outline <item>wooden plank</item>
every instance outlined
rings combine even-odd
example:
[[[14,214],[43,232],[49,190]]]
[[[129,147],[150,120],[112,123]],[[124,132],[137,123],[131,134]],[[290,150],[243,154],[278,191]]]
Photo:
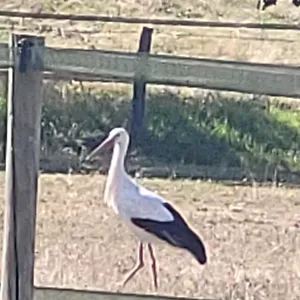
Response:
[[[46,48],[45,51],[44,62],[46,71],[50,71],[56,73],[65,72],[89,75],[99,77],[108,78],[112,80],[116,78],[123,81],[133,81],[135,75],[135,71],[138,70],[140,59],[138,55],[134,53],[114,52],[95,50],[69,49]]]
[[[131,140],[131,145],[134,146],[138,140],[140,135],[142,134],[143,127],[143,123],[145,111],[146,82],[144,76],[139,76],[134,80],[133,91],[132,105],[131,124],[130,128]],[[147,27],[143,27],[143,29],[140,38],[138,53],[140,53],[144,59],[140,62],[139,66],[142,70],[146,68],[148,59],[148,55],[151,49],[151,45],[153,29]]]
[[[128,17],[108,16],[76,14],[65,14],[34,12],[8,11],[2,10],[0,12],[0,16],[42,19],[65,20],[79,21],[104,22],[120,23],[135,24],[146,24],[159,25],[180,26],[199,27],[228,28],[238,28],[261,29],[284,30],[300,30],[300,25],[296,24],[272,23],[257,23],[235,22],[204,21],[195,20],[187,19],[177,19],[155,18],[146,18]]]
[[[45,63],[46,67],[49,71],[73,73],[75,76],[82,73],[94,77],[101,77],[113,80],[117,78],[122,81],[126,82],[140,76],[145,76],[146,82],[154,84],[172,85],[203,88],[230,91],[259,94],[264,94],[273,96],[300,97],[300,69],[295,66],[288,66],[269,64],[249,63],[234,61],[228,61],[212,59],[198,59],[185,57],[161,55],[149,55],[147,63],[144,69],[140,67],[142,56],[138,54],[121,52],[96,51],[94,50],[56,49],[47,48],[45,55]]]
[[[247,93],[264,94],[272,96],[282,96],[299,97],[300,93],[300,69],[292,67],[283,67],[274,65],[243,63],[217,60],[199,59],[200,60],[185,58],[176,58],[164,59],[161,57],[149,57],[149,66],[147,69],[147,81],[150,83],[195,87],[220,90],[242,92]]]
[[[86,78],[91,77],[91,82],[96,78],[104,78],[108,81],[125,82],[132,82],[136,77],[145,76],[146,82],[154,84],[194,87],[228,91],[234,91],[246,93],[263,94],[273,96],[281,96],[299,98],[300,94],[300,69],[295,66],[289,66],[270,64],[249,63],[234,61],[228,61],[213,59],[199,59],[175,56],[159,55],[149,55],[145,68],[139,67],[144,59],[142,55],[133,53],[104,51],[96,50],[65,49],[45,48],[45,65],[46,71],[58,74],[68,74],[68,78],[84,76]]]
[[[0,296],[1,300],[13,300],[17,299],[17,261],[16,238],[15,208],[14,197],[14,173],[13,141],[13,131],[14,124],[13,115],[14,79],[14,71],[12,67],[8,71],[8,89],[7,112],[7,127],[6,156],[5,191],[4,214],[3,243],[1,283]],[[9,45],[12,47],[14,46],[14,38],[11,37]],[[15,53],[11,52],[10,57],[13,61]]]
[[[107,78],[98,76],[99,77],[91,76],[90,74],[80,73],[75,74],[71,72],[58,72],[60,73],[54,72],[49,72],[45,71],[43,74],[43,78],[49,80],[55,80],[70,81],[72,80],[80,82],[85,82],[83,81],[92,82],[105,82],[122,83],[126,83],[131,84],[133,80],[129,79],[127,81],[120,79],[116,78],[112,80],[112,79]],[[0,78],[3,79],[8,76],[8,70],[2,69],[0,69]]]
[[[9,69],[9,89],[7,123],[6,179],[5,198],[5,209],[3,243],[1,294],[1,300],[33,300],[33,282],[36,209],[37,185],[39,165],[40,131],[42,88],[43,74],[41,68],[42,50],[44,42],[43,38],[37,38],[33,36],[11,35],[11,57],[15,63],[14,67]],[[23,40],[20,54],[16,45]]]
[[[195,300],[196,298],[172,297],[153,295],[132,294],[126,293],[118,293],[99,291],[87,291],[72,289],[62,289],[52,288],[36,287],[34,293],[34,300],[54,300],[52,299],[59,300],[128,300],[132,299],[139,300],[151,299],[156,300]]]

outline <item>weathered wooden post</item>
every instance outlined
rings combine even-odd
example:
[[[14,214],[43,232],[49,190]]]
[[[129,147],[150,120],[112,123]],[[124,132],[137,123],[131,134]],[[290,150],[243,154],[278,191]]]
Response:
[[[6,154],[6,178],[3,244],[1,286],[1,300],[33,300],[34,263],[35,231],[36,215],[36,206],[39,164],[41,108],[43,79],[43,58],[44,38],[27,35],[18,35],[12,34],[10,44],[10,58],[14,65],[9,69],[8,76],[7,139]]]
[[[131,123],[131,127],[130,131],[133,146],[136,142],[138,137],[141,132],[143,127],[143,123],[145,107],[146,83],[144,77],[140,77],[134,82],[133,91],[132,108]],[[144,26],[141,34],[139,46],[138,53],[142,53],[147,54],[150,52],[151,48],[152,35],[153,29]]]

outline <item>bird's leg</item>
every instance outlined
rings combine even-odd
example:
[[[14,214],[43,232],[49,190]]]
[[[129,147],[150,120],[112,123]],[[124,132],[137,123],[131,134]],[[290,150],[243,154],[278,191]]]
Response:
[[[157,275],[156,260],[153,249],[150,243],[148,244],[148,248],[152,262],[152,266],[150,267],[152,267],[153,279],[155,289],[159,288],[158,287],[157,279]]]
[[[134,268],[125,279],[123,282],[123,286],[125,286],[128,281],[133,278],[133,277],[138,271],[144,267],[143,249],[143,243],[140,242],[139,244],[138,255],[138,260],[137,264]]]

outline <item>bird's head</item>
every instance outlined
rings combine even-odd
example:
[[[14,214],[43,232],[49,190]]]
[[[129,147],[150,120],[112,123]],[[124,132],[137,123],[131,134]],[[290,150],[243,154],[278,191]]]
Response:
[[[123,151],[126,151],[129,143],[129,135],[125,129],[121,127],[118,127],[111,130],[108,135],[103,142],[92,151],[86,158],[86,160],[90,160],[94,158],[96,156],[103,150],[109,149],[113,148],[117,143]]]

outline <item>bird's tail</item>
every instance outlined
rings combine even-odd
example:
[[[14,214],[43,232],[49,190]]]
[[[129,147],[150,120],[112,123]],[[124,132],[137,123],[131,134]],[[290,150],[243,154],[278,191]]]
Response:
[[[205,247],[203,243],[199,237],[190,229],[189,234],[189,241],[185,246],[186,250],[188,250],[196,259],[200,264],[205,264],[207,261],[207,257]]]

